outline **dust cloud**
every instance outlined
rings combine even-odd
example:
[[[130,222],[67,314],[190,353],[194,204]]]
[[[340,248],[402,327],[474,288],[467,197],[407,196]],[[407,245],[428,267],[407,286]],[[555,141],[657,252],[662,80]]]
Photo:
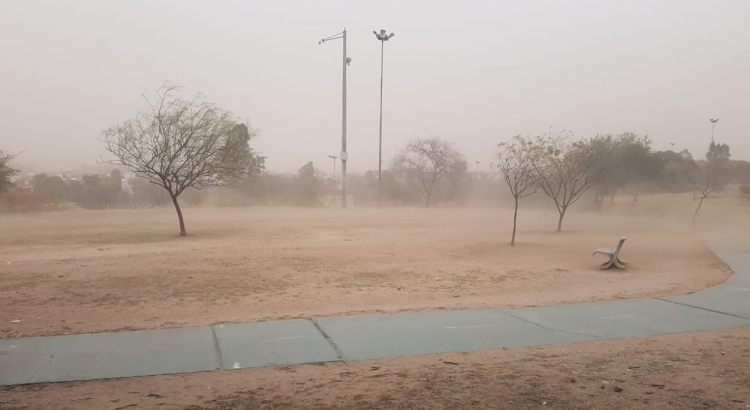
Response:
[[[513,217],[506,209],[430,209],[410,208],[338,210],[272,207],[246,208],[185,208],[193,233],[186,239],[174,235],[174,213],[168,209],[91,211],[80,210],[0,215],[4,233],[0,239],[0,271],[5,285],[0,293],[0,321],[33,316],[21,329],[4,329],[3,337],[187,326],[358,313],[533,306],[639,297],[680,295],[722,283],[732,272],[703,244],[703,236],[722,231],[749,232],[750,206],[730,197],[708,202],[698,230],[689,224],[694,205],[691,196],[663,194],[642,197],[634,210],[623,196],[606,213],[584,208],[569,214],[569,229],[556,233],[557,212],[537,206],[524,211],[516,247],[507,246]],[[603,260],[590,255],[596,247],[613,246],[620,235],[629,235],[621,255],[629,269],[612,274],[597,269]]]

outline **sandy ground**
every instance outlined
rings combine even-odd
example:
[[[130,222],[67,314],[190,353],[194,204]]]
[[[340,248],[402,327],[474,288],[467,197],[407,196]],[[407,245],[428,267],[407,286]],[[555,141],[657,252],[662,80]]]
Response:
[[[177,237],[174,210],[63,211],[0,216],[0,338],[120,330],[174,327],[367,312],[514,307],[683,294],[718,284],[730,275],[728,268],[703,245],[701,232],[690,225],[690,201],[681,209],[647,197],[639,202],[638,212],[572,213],[566,218],[563,233],[555,233],[555,213],[522,209],[517,247],[508,246],[512,212],[499,209],[352,209],[194,208],[185,210],[189,237]],[[733,226],[750,221],[750,213],[729,199],[708,204],[700,219],[705,226],[731,222]],[[591,257],[595,247],[613,246],[624,233],[629,236],[621,257],[629,264],[626,271],[599,271],[603,256]]]
[[[750,403],[750,327],[736,329],[552,346],[496,350],[329,364],[242,370],[84,382],[34,385],[0,388],[0,408],[7,410],[37,409],[121,410],[126,409],[202,410],[421,409],[492,409],[497,410],[568,409],[748,409]]]

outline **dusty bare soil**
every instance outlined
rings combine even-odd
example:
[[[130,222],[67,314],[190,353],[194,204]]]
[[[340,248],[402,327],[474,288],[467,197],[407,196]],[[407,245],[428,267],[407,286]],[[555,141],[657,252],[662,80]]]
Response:
[[[0,388],[0,408],[7,410],[46,409],[113,410],[120,409],[210,410],[415,409],[487,409],[500,410],[559,409],[748,409],[750,403],[750,327],[737,329],[564,345],[497,350],[330,364],[242,370],[84,382],[34,385]]]
[[[563,233],[555,233],[556,213],[522,209],[517,247],[508,246],[512,212],[498,209],[350,209],[194,208],[185,210],[189,237],[176,236],[176,218],[171,210],[69,211],[0,215],[0,338],[119,330],[175,327],[366,312],[511,307],[684,294],[723,282],[731,272],[704,246],[701,235],[689,224],[690,208],[674,212],[657,201],[640,213],[572,213],[566,218]],[[629,264],[626,271],[599,271],[603,257],[590,255],[596,247],[613,246],[622,234],[630,235],[621,257]],[[714,207],[713,212],[719,220],[731,209],[740,218],[750,219],[735,202],[733,207]],[[712,210],[708,205],[703,219],[710,218]]]

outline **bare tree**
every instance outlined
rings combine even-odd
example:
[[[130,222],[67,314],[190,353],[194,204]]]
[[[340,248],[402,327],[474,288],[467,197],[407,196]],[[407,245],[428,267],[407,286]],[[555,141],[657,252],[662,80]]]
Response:
[[[533,158],[536,179],[543,192],[554,201],[559,214],[557,232],[561,231],[564,217],[569,207],[576,203],[580,198],[600,180],[607,168],[608,161],[616,144],[603,143],[603,140],[612,138],[611,136],[599,137],[577,141],[571,141],[572,133],[563,131],[556,133],[551,132],[533,139],[528,139],[526,143]]]
[[[708,163],[701,164],[686,175],[693,190],[693,200],[700,200],[693,216],[693,225],[695,226],[698,213],[705,199],[711,199],[719,197],[724,188],[722,181],[722,173],[721,167]]]
[[[163,187],[170,195],[178,217],[181,237],[186,235],[185,225],[178,198],[189,186],[198,189],[205,187],[231,185],[250,175],[254,175],[263,167],[264,158],[254,154],[248,143],[257,134],[244,124],[239,123],[231,113],[204,99],[199,95],[187,100],[175,96],[178,87],[166,84],[156,92],[156,100],[152,101],[144,95],[148,108],[137,114],[134,118],[112,127],[103,132],[102,137],[106,151],[115,158],[105,161],[122,166],[151,183]]]
[[[525,140],[519,136],[515,136],[510,142],[505,142],[498,145],[496,156],[496,160],[493,166],[499,170],[503,175],[506,183],[514,199],[514,215],[512,236],[510,244],[511,246],[515,245],[519,199],[534,194],[537,190],[539,186],[537,182],[534,161],[535,159]]]
[[[426,207],[430,207],[433,197],[433,192],[436,182],[447,175],[452,169],[464,161],[463,155],[448,142],[437,137],[423,138],[416,137],[409,142],[396,157],[393,162],[393,168],[401,173],[404,177],[408,186],[418,192],[423,197]]]

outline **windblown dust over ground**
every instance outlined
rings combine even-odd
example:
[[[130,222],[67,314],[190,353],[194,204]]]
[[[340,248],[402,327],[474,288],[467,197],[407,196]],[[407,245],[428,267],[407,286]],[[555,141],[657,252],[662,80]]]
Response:
[[[176,237],[176,218],[172,210],[77,211],[0,215],[0,337],[8,337],[188,326],[353,313],[417,310],[517,307],[640,297],[675,295],[695,291],[723,282],[731,272],[704,246],[701,234],[690,225],[690,203],[680,208],[671,207],[669,197],[640,200],[638,212],[571,213],[566,219],[563,233],[555,233],[556,213],[521,210],[517,247],[508,247],[512,211],[496,209],[351,209],[195,208],[185,210],[189,238]],[[736,225],[750,217],[738,202],[705,206],[704,225],[714,226],[730,219]],[[626,271],[599,271],[603,257],[590,255],[596,247],[614,246],[619,236],[629,235],[621,257],[629,265]]]

